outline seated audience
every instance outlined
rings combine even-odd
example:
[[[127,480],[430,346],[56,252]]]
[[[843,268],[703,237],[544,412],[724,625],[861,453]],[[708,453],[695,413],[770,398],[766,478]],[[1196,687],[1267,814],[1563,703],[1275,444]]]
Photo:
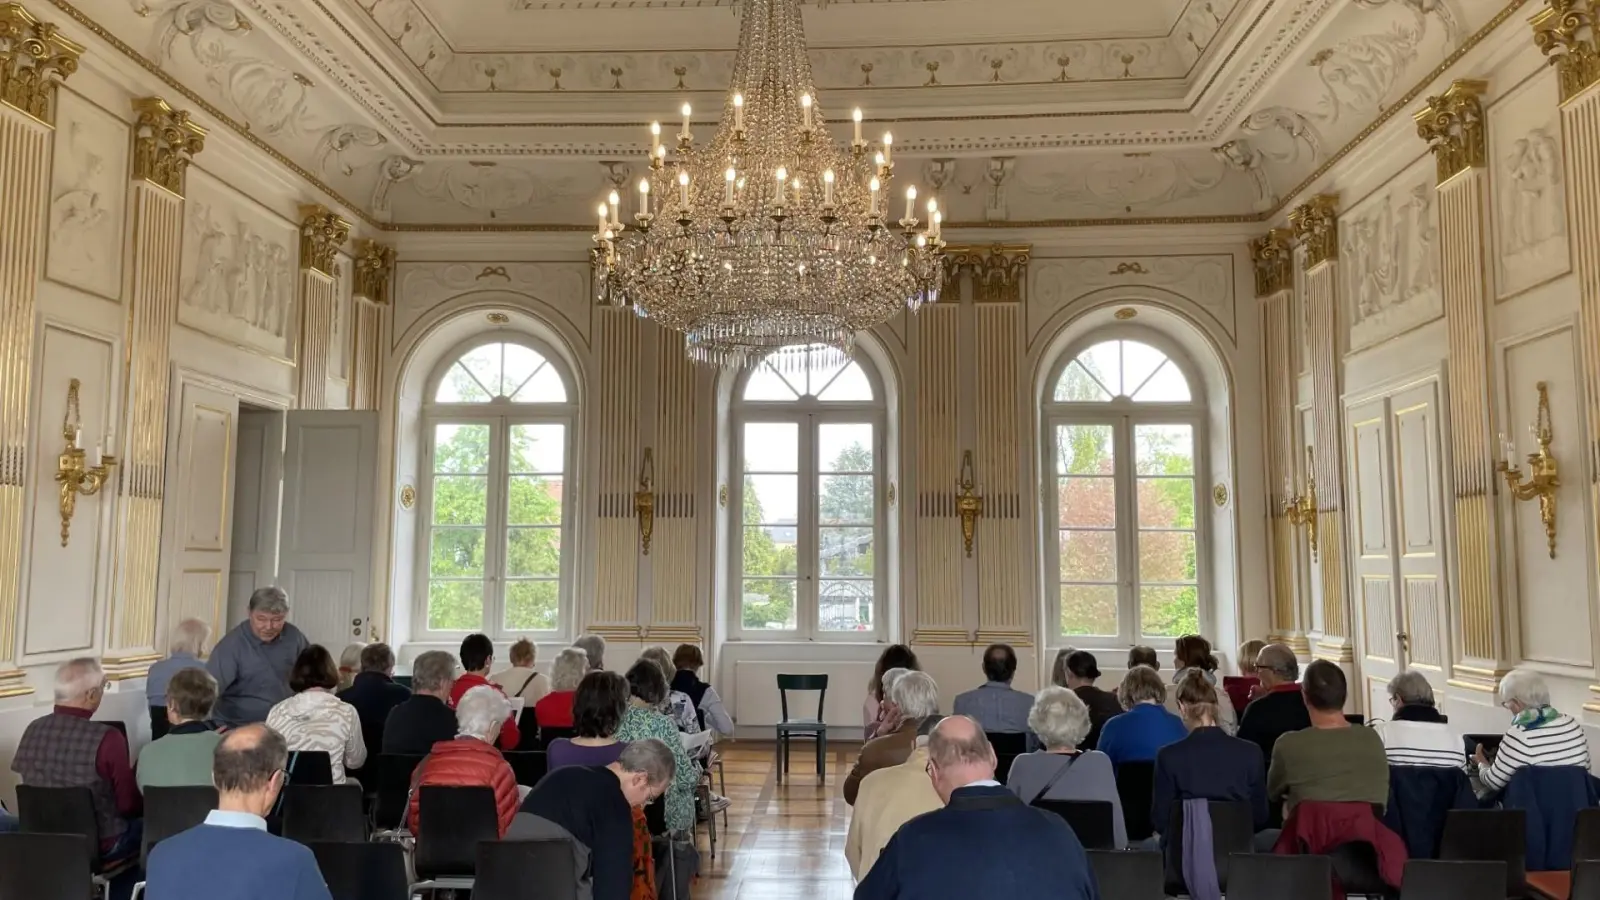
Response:
[[[673,753],[674,763],[673,774],[666,792],[665,813],[666,824],[670,832],[687,832],[693,829],[695,813],[694,793],[702,771],[685,751],[674,723],[657,709],[667,694],[665,675],[656,663],[641,659],[630,668],[625,676],[630,688],[630,702],[616,735],[617,739],[628,743],[654,738],[668,744]]]
[[[1218,662],[1207,639],[1200,635],[1190,634],[1181,636],[1175,641],[1174,664],[1174,675],[1167,688],[1166,708],[1175,714],[1179,714],[1177,695],[1179,685],[1189,670],[1200,671],[1210,684],[1217,686]],[[1230,735],[1237,731],[1237,718],[1234,706],[1226,693],[1219,691],[1216,713],[1217,724]]]
[[[945,807],[909,820],[892,837],[855,892],[857,900],[986,897],[1000,891],[1011,897],[1048,897],[1054,900],[1097,900],[1095,879],[1084,849],[1066,822],[1055,814],[1031,807],[994,781],[997,758],[983,730],[973,719],[954,715],[939,722],[929,739],[927,773]]]
[[[617,740],[616,733],[626,712],[631,692],[625,678],[615,673],[601,671],[587,673],[578,685],[573,706],[575,736],[571,738],[558,738],[547,746],[548,768],[553,769],[570,765],[603,766],[615,762],[626,745]]]
[[[166,716],[166,689],[170,680],[177,672],[187,668],[205,668],[205,663],[199,658],[211,633],[210,625],[200,620],[191,618],[182,621],[174,628],[169,643],[168,656],[152,664],[148,671],[146,681],[146,696],[152,728],[152,739],[159,739],[167,733],[170,724]]]
[[[1063,647],[1057,651],[1051,668],[1050,683],[1056,686],[1069,688],[1067,661],[1077,651],[1073,648]]]
[[[503,689],[489,681],[488,674],[493,664],[493,642],[484,634],[473,634],[464,639],[460,648],[460,659],[463,672],[456,680],[450,696],[450,703],[453,708],[469,689],[480,686],[488,686],[503,694]],[[516,715],[510,713],[509,709],[497,745],[503,750],[515,750],[520,742],[520,735]]]
[[[223,724],[238,725],[264,721],[272,706],[290,697],[289,676],[298,657],[311,643],[287,618],[289,607],[286,593],[276,585],[255,589],[249,600],[247,619],[226,633],[213,648],[207,661],[207,669],[218,682],[219,696],[212,718]]]
[[[1267,779],[1269,802],[1283,802],[1286,823],[1297,804],[1308,801],[1369,803],[1381,810],[1387,803],[1389,788],[1388,766],[1382,740],[1370,727],[1352,725],[1343,715],[1347,696],[1347,679],[1337,664],[1318,659],[1307,666],[1301,689],[1312,727],[1282,735],[1275,744]]]
[[[361,726],[363,741],[369,752],[380,751],[384,744],[384,727],[391,711],[411,697],[411,691],[393,680],[395,657],[393,651],[387,644],[379,642],[364,646],[359,657],[359,671],[348,688],[341,691],[337,696],[356,710]]]
[[[1385,748],[1389,765],[1461,768],[1467,765],[1462,740],[1450,731],[1446,717],[1438,712],[1431,685],[1421,673],[1408,669],[1400,673],[1389,681],[1387,689],[1392,711],[1391,719],[1378,729]]]
[[[427,786],[463,787],[488,787],[493,790],[498,814],[500,836],[504,836],[517,809],[519,798],[517,782],[511,767],[493,743],[511,707],[509,700],[494,686],[481,685],[470,690],[458,701],[455,711],[458,722],[458,736],[439,742],[413,772],[407,820],[412,835],[419,835],[420,788]]]
[[[862,778],[870,772],[905,762],[914,747],[918,731],[923,719],[938,714],[938,688],[932,677],[920,672],[909,672],[892,683],[890,699],[900,715],[900,725],[895,731],[881,734],[863,745],[861,752],[843,785],[843,795],[847,804],[854,805]]]
[[[366,762],[367,752],[358,715],[351,705],[340,700],[333,692],[338,682],[338,674],[331,655],[323,646],[314,644],[307,648],[296,661],[290,677],[290,687],[296,694],[272,707],[265,723],[284,738],[291,753],[305,751],[323,751],[329,755],[334,784],[344,784],[347,778],[347,770],[360,768]]]
[[[602,636],[591,634],[584,634],[577,638],[572,646],[585,652],[588,666],[590,671],[605,670],[603,655],[608,645]]]
[[[675,777],[676,760],[682,752],[664,741],[648,738],[629,743],[616,761],[604,767],[572,766],[552,769],[525,798],[505,837],[510,840],[563,839],[572,844],[578,881],[574,896],[590,897],[594,900],[628,900],[634,896],[654,896],[654,880],[636,885],[634,810],[642,809],[668,790]],[[636,886],[644,892],[634,894]]]
[[[367,644],[363,642],[352,642],[343,649],[340,655],[338,665],[339,682],[336,691],[341,692],[349,689],[360,670],[361,655]]]
[[[1184,738],[1187,732],[1181,719],[1164,708],[1166,694],[1165,687],[1156,671],[1141,663],[1130,669],[1119,686],[1118,698],[1125,712],[1107,721],[1102,730],[1097,748],[1116,765],[1128,762],[1153,761],[1161,748]]]
[[[1022,754],[1014,760],[1006,784],[1022,801],[1031,805],[1040,800],[1060,800],[1105,801],[1111,803],[1115,847],[1120,848],[1128,845],[1125,820],[1112,762],[1103,752],[1079,749],[1091,727],[1089,710],[1081,699],[1068,689],[1053,686],[1040,690],[1029,717],[1029,727],[1043,742],[1045,751]]]
[[[1067,656],[1056,661],[1061,674],[1059,680],[1053,679],[1057,685],[1071,689],[1087,707],[1091,725],[1089,733],[1078,746],[1083,750],[1096,749],[1105,723],[1124,711],[1116,693],[1098,688],[1094,683],[1101,675],[1095,656],[1087,651],[1074,651]]]
[[[1518,667],[1501,679],[1497,694],[1501,705],[1513,714],[1512,721],[1491,762],[1480,744],[1474,759],[1482,786],[1489,791],[1503,791],[1518,771],[1529,766],[1574,766],[1586,769],[1591,765],[1587,741],[1580,725],[1573,717],[1559,712],[1551,706],[1548,688],[1539,674]]]
[[[967,716],[976,720],[989,733],[1026,733],[1033,702],[1032,695],[1012,688],[1011,683],[1017,670],[1017,658],[1012,646],[997,642],[986,649],[982,662],[982,670],[987,682],[978,688],[956,695],[953,706],[954,714]]]
[[[724,735],[732,735],[734,726],[731,717],[714,688],[699,678],[698,673],[705,664],[704,657],[699,647],[693,644],[681,644],[673,654],[673,663],[676,669],[670,686],[674,690],[683,692],[693,701],[702,726],[713,732]]]
[[[540,728],[560,728],[565,729],[574,727],[574,709],[575,691],[585,676],[592,671],[585,650],[574,647],[560,651],[552,664],[551,677],[552,690],[536,703],[534,709],[536,721]]]
[[[886,735],[898,730],[902,723],[902,714],[893,702],[893,687],[898,680],[913,670],[899,667],[886,670],[880,682],[883,693],[883,699],[878,705],[878,718],[872,729],[874,737]],[[863,743],[872,739],[867,737]]]
[[[1129,650],[1127,668],[1131,669],[1141,665],[1147,666],[1159,674],[1160,664],[1156,651],[1150,647],[1142,645],[1135,645]]]
[[[1191,800],[1241,801],[1251,808],[1254,827],[1258,831],[1268,826],[1269,816],[1264,766],[1258,745],[1229,735],[1219,727],[1216,717],[1217,689],[1198,671],[1192,669],[1178,686],[1178,703],[1181,716],[1190,731],[1187,737],[1157,752],[1151,814],[1153,825],[1166,842],[1174,809]]]
[[[1260,686],[1256,663],[1259,653],[1266,645],[1264,641],[1253,639],[1244,642],[1239,646],[1238,665],[1240,676],[1223,676],[1223,686],[1238,715],[1242,717],[1243,711],[1256,696]]]
[[[1299,676],[1299,666],[1292,650],[1284,644],[1269,644],[1262,649],[1257,659],[1257,671],[1261,684],[1260,695],[1248,705],[1240,722],[1238,737],[1255,743],[1261,748],[1264,760],[1270,764],[1275,744],[1281,735],[1311,727],[1311,719],[1297,683]]]
[[[385,722],[383,732],[382,753],[421,756],[427,754],[438,741],[448,740],[456,734],[457,724],[455,715],[448,705],[455,679],[456,665],[454,657],[447,652],[438,650],[421,653],[412,664],[411,697],[393,708]]]
[[[889,840],[904,823],[922,814],[942,808],[943,803],[933,788],[926,771],[928,735],[919,735],[912,753],[904,763],[876,770],[862,779],[848,828],[845,853],[853,875],[858,882],[866,876]]]
[[[553,689],[549,677],[535,670],[537,647],[530,639],[522,638],[513,643],[508,652],[510,667],[490,676],[489,680],[503,689],[510,698],[522,698],[526,708],[530,708]]]
[[[54,706],[50,712],[26,725],[10,766],[24,784],[45,788],[90,787],[96,819],[100,858],[107,862],[127,859],[139,855],[143,829],[142,798],[129,762],[129,747],[123,732],[103,721],[90,721],[102,702],[107,682],[98,659],[83,657],[60,664],[54,676]]]
[[[149,852],[145,896],[157,900],[332,900],[312,851],[305,845],[269,834],[265,817],[273,808],[285,780],[288,752],[284,738],[265,725],[247,725],[225,734],[214,755],[213,780],[218,792],[218,805],[202,824],[161,841]]]
[[[213,754],[223,737],[206,723],[217,698],[216,681],[202,668],[189,668],[178,671],[165,687],[166,707],[164,714],[172,725],[167,734],[144,747],[137,758],[136,779],[141,792],[150,787],[204,786],[212,783]]]
[[[711,736],[700,723],[693,701],[687,694],[672,688],[670,683],[677,671],[664,647],[654,645],[642,651],[639,658],[654,662],[662,668],[664,677],[668,683],[667,698],[658,710],[672,719],[682,735],[705,735],[705,737],[686,744],[693,753],[708,743]]]
[[[912,671],[919,670],[917,657],[910,647],[903,644],[894,644],[885,648],[878,658],[863,706],[863,741],[869,741],[885,730],[894,730],[882,728],[890,711],[888,707],[889,694],[884,681],[887,673],[896,668]]]

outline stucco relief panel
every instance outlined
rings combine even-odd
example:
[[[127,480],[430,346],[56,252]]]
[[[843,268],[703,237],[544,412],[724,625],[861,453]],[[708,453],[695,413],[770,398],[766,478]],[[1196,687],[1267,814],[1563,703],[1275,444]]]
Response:
[[[296,249],[299,229],[202,171],[191,168],[188,178],[178,317],[179,323],[281,359],[293,359],[295,337]]]
[[[1503,299],[1571,270],[1568,240],[1561,127],[1555,70],[1546,67],[1540,74],[1505,96],[1490,109],[1488,126],[1494,231],[1496,296]]]
[[[120,299],[122,280],[122,257],[129,164],[130,139],[125,122],[75,93],[65,90],[58,92],[57,120],[49,214],[49,242],[46,277],[113,300]]]
[[[1027,310],[1027,330],[1030,344],[1043,326],[1061,309],[1090,294],[1110,288],[1125,288],[1136,294],[1140,287],[1161,289],[1187,298],[1231,338],[1235,336],[1234,277],[1234,258],[1228,255],[1184,255],[1161,257],[1093,257],[1035,258],[1031,265]]]
[[[481,293],[518,294],[535,298],[564,319],[564,325],[588,340],[590,332],[591,308],[587,265],[582,263],[512,263],[448,262],[402,263],[397,266],[394,325],[391,333],[396,344],[408,330],[442,304],[461,295]],[[545,316],[549,310],[536,308],[535,314]]]
[[[1443,300],[1440,284],[1438,240],[1439,220],[1434,182],[1436,173],[1433,158],[1424,156],[1343,216],[1340,222],[1340,247],[1341,277],[1351,350],[1359,350],[1443,316]]]

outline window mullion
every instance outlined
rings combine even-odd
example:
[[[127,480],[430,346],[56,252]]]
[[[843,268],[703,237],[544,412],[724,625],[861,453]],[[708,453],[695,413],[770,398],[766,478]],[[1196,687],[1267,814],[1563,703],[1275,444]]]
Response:
[[[796,591],[796,623],[800,636],[815,641],[819,631],[820,584],[818,559],[820,543],[816,446],[819,423],[817,414],[809,413],[799,417],[798,433],[800,441],[798,460],[800,476],[797,482],[800,494],[797,505],[797,573],[799,580]]]
[[[509,421],[503,416],[494,420],[489,471],[489,490],[487,541],[485,565],[489,577],[485,590],[484,616],[487,633],[496,636],[501,635],[504,619],[504,609],[508,505],[507,501],[509,469]]]
[[[1119,416],[1114,431],[1114,441],[1117,455],[1115,485],[1118,524],[1116,541],[1118,560],[1119,631],[1125,643],[1137,644],[1140,636],[1138,590],[1137,508],[1135,462],[1130,416]]]

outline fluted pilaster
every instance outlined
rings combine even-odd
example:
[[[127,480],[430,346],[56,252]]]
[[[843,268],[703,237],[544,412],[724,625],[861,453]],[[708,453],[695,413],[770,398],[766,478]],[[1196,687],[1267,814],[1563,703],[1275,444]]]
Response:
[[[337,254],[349,236],[350,223],[320,205],[306,205],[301,208],[300,276],[299,287],[301,315],[297,356],[299,409],[327,409],[327,382],[338,307]]]
[[[394,248],[367,240],[358,240],[355,245],[353,297],[354,301],[351,349],[350,408],[360,410],[376,409],[380,406],[379,389],[390,305],[390,288],[395,258]]]
[[[1306,647],[1305,634],[1309,625],[1301,616],[1300,590],[1303,537],[1286,516],[1284,486],[1294,480],[1298,455],[1295,438],[1295,394],[1297,377],[1293,367],[1292,348],[1299,339],[1293,332],[1291,306],[1294,288],[1292,235],[1287,230],[1275,229],[1250,243],[1257,297],[1262,316],[1263,372],[1266,394],[1266,495],[1269,500],[1269,539],[1271,543],[1272,585],[1271,638],[1294,647]]]

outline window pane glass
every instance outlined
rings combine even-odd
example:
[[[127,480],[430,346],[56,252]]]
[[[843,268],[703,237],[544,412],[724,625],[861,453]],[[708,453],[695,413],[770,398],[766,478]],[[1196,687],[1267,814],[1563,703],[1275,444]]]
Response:
[[[1169,360],[1159,368],[1156,372],[1132,398],[1137,402],[1188,402],[1192,399],[1190,389],[1186,380],[1176,366]]]
[[[1171,532],[1141,531],[1138,537],[1139,575],[1141,582],[1192,582],[1196,580],[1196,542],[1194,532],[1176,531]]]
[[[1115,470],[1115,454],[1112,425],[1058,425],[1056,429],[1057,475],[1112,475]]]
[[[803,391],[803,374],[800,390],[794,386],[770,364],[762,363],[750,375],[746,382],[743,399],[753,401],[794,401]]]
[[[547,364],[542,355],[527,347],[517,344],[504,344],[503,393],[509,397],[514,395],[533,377],[536,372]]]
[[[1140,592],[1141,620],[1140,630],[1143,635],[1159,637],[1174,637],[1189,633],[1199,633],[1198,615],[1197,588],[1193,585],[1178,587],[1143,587]]]
[[[869,577],[874,575],[875,560],[874,547],[874,531],[870,528],[823,527],[819,529],[819,551],[821,572],[827,576],[854,576]]]
[[[874,426],[867,423],[823,423],[818,426],[817,466],[820,472],[842,472],[869,473],[874,471]]]
[[[462,356],[458,363],[466,368],[493,397],[502,396],[502,358],[504,345],[496,343],[477,347]]]
[[[482,528],[434,527],[431,535],[430,574],[436,577],[469,576],[482,576],[484,572],[484,558],[486,530]]]
[[[442,525],[485,525],[487,518],[486,513],[488,485],[487,476],[435,476],[433,486],[432,523]]]
[[[1061,633],[1065,635],[1116,635],[1118,631],[1117,588],[1113,585],[1074,585],[1064,584],[1060,586],[1061,598]]]
[[[1169,425],[1135,425],[1134,438],[1137,473],[1141,475],[1193,475],[1194,471],[1193,427],[1185,424]]]
[[[1103,384],[1090,374],[1081,362],[1075,360],[1066,367],[1056,386],[1053,397],[1056,402],[1108,402],[1112,397]]]
[[[559,528],[537,527],[518,527],[508,529],[507,535],[506,576],[510,578],[535,576],[556,577],[560,575],[561,532]]]
[[[874,399],[871,383],[865,373],[858,365],[851,363],[829,381],[818,395],[818,399],[825,402],[868,402]],[[814,386],[818,383],[813,381]]]
[[[516,402],[553,403],[565,403],[568,398],[565,384],[556,368],[547,362],[510,397]]]
[[[483,586],[481,581],[462,581],[430,580],[429,585],[427,620],[429,629],[443,631],[480,631],[483,626]]]
[[[1168,359],[1163,353],[1145,344],[1133,341],[1122,341],[1122,352],[1123,391],[1131,396],[1137,395],[1148,379]]]
[[[1114,396],[1121,396],[1125,389],[1121,379],[1122,364],[1121,341],[1109,341],[1093,345],[1077,357],[1076,361],[1108,392]]]
[[[868,631],[873,628],[874,594],[873,582],[869,580],[822,580],[820,585],[818,625],[822,632],[851,632]]]
[[[442,379],[436,394],[436,401],[446,403],[469,402],[486,402],[492,398],[492,394],[466,369],[459,363],[451,366]]]
[[[486,473],[488,469],[490,428],[485,424],[437,424],[435,429],[434,472],[444,474],[477,474]]]
[[[792,530],[797,523],[798,477],[793,475],[746,475],[743,493],[743,522],[748,525],[762,524],[787,525]]]
[[[797,575],[797,561],[795,541],[795,530],[793,526],[746,526],[743,530],[742,558],[744,575],[754,577],[785,576],[792,577]]]
[[[795,581],[788,579],[747,579],[743,583],[741,618],[743,628],[756,630],[793,631],[796,627],[795,604]]]
[[[1140,478],[1137,483],[1139,527],[1144,528],[1167,528],[1190,529],[1195,528],[1194,509],[1194,481],[1189,478]]]
[[[1109,477],[1058,477],[1059,525],[1064,528],[1077,527],[1112,528],[1116,525],[1115,480]]]
[[[874,523],[875,497],[875,478],[870,475],[825,475],[819,477],[819,500],[820,524],[827,525],[857,524],[870,526]]]
[[[1111,531],[1060,530],[1059,536],[1061,580],[1070,581],[1111,582],[1117,580],[1116,533]]]
[[[558,623],[559,597],[559,583],[554,580],[513,580],[506,583],[505,594],[504,628],[509,631],[527,631],[554,630]]]
[[[743,443],[744,470],[754,472],[799,472],[799,426],[795,423],[752,422],[744,424]]]
[[[564,471],[565,437],[566,427],[561,423],[541,423],[537,424],[514,424],[510,430],[510,452],[509,471],[515,473],[560,473]]]
[[[507,523],[511,525],[535,525],[556,526],[562,524],[562,504],[564,479],[557,477],[531,476],[510,476],[507,503]]]

